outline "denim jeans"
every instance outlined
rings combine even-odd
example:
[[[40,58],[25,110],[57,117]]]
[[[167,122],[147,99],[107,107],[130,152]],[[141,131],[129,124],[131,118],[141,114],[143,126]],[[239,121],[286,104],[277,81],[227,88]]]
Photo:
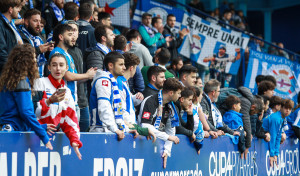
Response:
[[[84,108],[81,108],[80,111],[80,120],[79,122],[80,132],[87,132],[89,127],[90,120],[89,113],[89,108],[88,106]]]

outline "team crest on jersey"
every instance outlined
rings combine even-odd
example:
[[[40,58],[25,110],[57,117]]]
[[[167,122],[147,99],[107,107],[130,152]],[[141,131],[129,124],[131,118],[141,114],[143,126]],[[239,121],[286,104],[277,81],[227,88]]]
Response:
[[[274,76],[277,82],[277,84],[276,88],[278,91],[278,93],[285,94],[291,94],[296,91],[295,90],[294,86],[293,86],[296,81],[292,71],[287,65],[272,65],[268,70],[268,74]]]
[[[148,112],[144,112],[142,118],[147,119],[151,118],[150,117],[150,113]]]
[[[106,80],[102,80],[102,86],[106,86],[107,88],[108,84],[108,81]]]

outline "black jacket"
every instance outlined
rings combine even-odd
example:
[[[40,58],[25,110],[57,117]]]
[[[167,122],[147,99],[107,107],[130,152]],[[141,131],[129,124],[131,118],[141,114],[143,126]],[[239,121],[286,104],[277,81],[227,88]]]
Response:
[[[94,46],[86,49],[84,55],[84,72],[92,67],[97,67],[99,69],[103,69],[104,67],[103,63],[105,55],[106,55],[103,51],[98,48],[99,47]]]
[[[48,6],[45,9],[44,13],[44,17],[46,21],[45,30],[47,37],[50,32],[51,34],[51,30],[52,32],[54,28],[59,22],[56,17],[56,16],[52,7]]]
[[[151,88],[147,85],[142,93],[143,93],[144,97],[145,98],[152,95],[157,94],[158,94],[159,91],[157,90],[155,90]]]
[[[171,32],[170,28],[166,25],[164,28],[163,34],[165,38],[167,34],[168,35],[171,35],[173,39],[169,44],[168,50],[170,51],[171,55],[171,60],[176,58],[178,57],[178,53],[177,49],[181,46],[183,39],[181,39],[178,35],[178,37],[173,33]]]
[[[202,106],[203,110],[203,112],[208,112],[209,116],[207,120],[209,126],[212,131],[216,131],[221,130],[232,135],[235,132],[227,126],[223,121],[222,123],[223,125],[224,126],[217,129],[213,124],[214,124],[213,121],[211,109],[211,106],[209,102],[206,97],[207,96],[203,96],[203,98],[200,104]]]
[[[241,108],[240,113],[244,114],[243,115],[243,122],[244,130],[245,130],[247,134],[245,138],[246,140],[246,145],[245,143],[246,148],[250,148],[251,146],[251,130],[250,113],[251,106],[253,99],[253,95],[249,89],[245,87],[242,86],[238,88],[238,92],[243,96],[240,98],[241,102]]]
[[[83,64],[84,72],[85,72],[92,67],[97,67],[98,69],[102,69],[104,68],[103,64],[104,56],[105,58],[105,53],[97,47],[95,46],[93,47],[87,48],[84,55],[84,59]],[[88,80],[90,81],[87,81],[87,87],[88,99],[90,96],[90,94],[92,86],[91,85],[92,81]]]
[[[77,47],[73,47],[69,49],[68,48],[68,52],[72,57],[74,61],[75,66],[78,74],[82,74],[83,72],[83,67],[82,54],[81,50]],[[77,82],[77,86],[78,104],[79,108],[84,108],[88,106],[87,95],[86,97],[85,86],[86,82]]]
[[[249,89],[245,87],[242,86],[237,89],[233,88],[223,88],[222,87],[220,96],[219,96],[217,104],[219,109],[222,114],[223,115],[226,111],[230,110],[226,106],[224,102],[228,95],[234,95],[240,98],[241,102],[241,108],[240,113],[244,114],[243,115],[243,123],[244,131],[246,131],[247,135],[245,138],[246,142],[245,146],[247,148],[251,147],[251,135],[250,135],[252,132],[251,128],[250,113],[251,106],[253,99],[253,95]]]
[[[2,71],[2,69],[6,62],[7,62],[8,56],[11,50],[17,45],[17,41],[15,35],[13,31],[3,18],[0,15],[0,74]]]
[[[158,94],[156,94],[146,99],[145,98],[141,105],[139,112],[140,112],[137,117],[138,117],[138,121],[141,123],[147,123],[153,125],[155,125],[154,124],[156,120],[156,116],[158,111],[159,103],[158,98]],[[167,107],[169,106],[165,106],[163,110],[162,115],[161,123],[166,124],[168,119],[167,117],[166,119],[165,112],[167,111]],[[146,119],[144,116],[144,113],[145,115],[147,113],[149,114]]]
[[[189,137],[192,137],[193,133],[194,124],[194,120],[193,115],[187,115],[187,122],[186,122],[182,119],[181,112],[181,107],[179,102],[175,102],[177,103],[174,103],[177,110],[178,115],[180,120],[180,125],[176,127],[176,134],[183,134]]]
[[[158,94],[155,94],[147,99],[142,103],[138,117],[138,121],[141,123],[146,123],[154,125],[157,116],[159,104],[158,99]],[[180,123],[179,126],[176,127],[176,134],[183,134],[187,136],[191,137],[193,133],[193,130],[189,130],[188,128],[193,127],[194,122],[193,120],[193,116],[188,116],[188,122],[186,123],[183,121],[180,115],[180,109],[179,111],[178,106],[175,105],[176,110],[178,114],[180,120],[179,123]],[[166,104],[163,109],[161,123],[166,124],[168,117],[165,116],[166,111],[167,112],[171,110],[169,108]],[[143,115],[148,114],[147,118]]]
[[[92,47],[96,46],[97,42],[95,38],[94,32],[95,28],[88,22],[84,20],[81,19],[77,21],[77,23],[79,26],[79,34],[77,42],[78,46],[82,52],[83,53],[85,53],[86,49]]]

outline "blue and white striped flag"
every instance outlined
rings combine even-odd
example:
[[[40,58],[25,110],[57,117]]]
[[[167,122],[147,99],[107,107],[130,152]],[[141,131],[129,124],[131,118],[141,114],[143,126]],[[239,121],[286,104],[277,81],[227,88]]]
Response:
[[[256,82],[255,84],[255,79],[257,75],[271,75],[275,77],[277,82],[277,85],[275,89],[275,95],[279,96],[283,98],[288,98],[293,100],[297,103],[297,94],[299,91],[300,66],[298,63],[294,62],[283,57],[276,56],[250,50],[250,53],[248,66],[247,73],[245,81],[244,86],[249,88],[253,93],[257,87]]]
[[[146,12],[150,14],[152,14],[153,17],[158,16],[162,17],[163,25],[167,24],[166,23],[167,17],[168,14],[172,14],[176,16],[176,18],[175,29],[179,30],[180,28],[184,12],[183,10],[179,9],[163,4],[159,3],[155,1],[149,0],[151,1],[142,0],[138,0],[138,1],[134,15],[133,19],[132,28],[137,29],[141,23],[142,14]]]

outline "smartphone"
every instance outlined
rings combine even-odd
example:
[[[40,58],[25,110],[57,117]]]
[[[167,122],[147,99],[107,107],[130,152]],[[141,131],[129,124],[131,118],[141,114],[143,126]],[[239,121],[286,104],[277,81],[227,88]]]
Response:
[[[58,94],[60,94],[66,92],[66,89],[64,88],[59,88],[58,90]]]

